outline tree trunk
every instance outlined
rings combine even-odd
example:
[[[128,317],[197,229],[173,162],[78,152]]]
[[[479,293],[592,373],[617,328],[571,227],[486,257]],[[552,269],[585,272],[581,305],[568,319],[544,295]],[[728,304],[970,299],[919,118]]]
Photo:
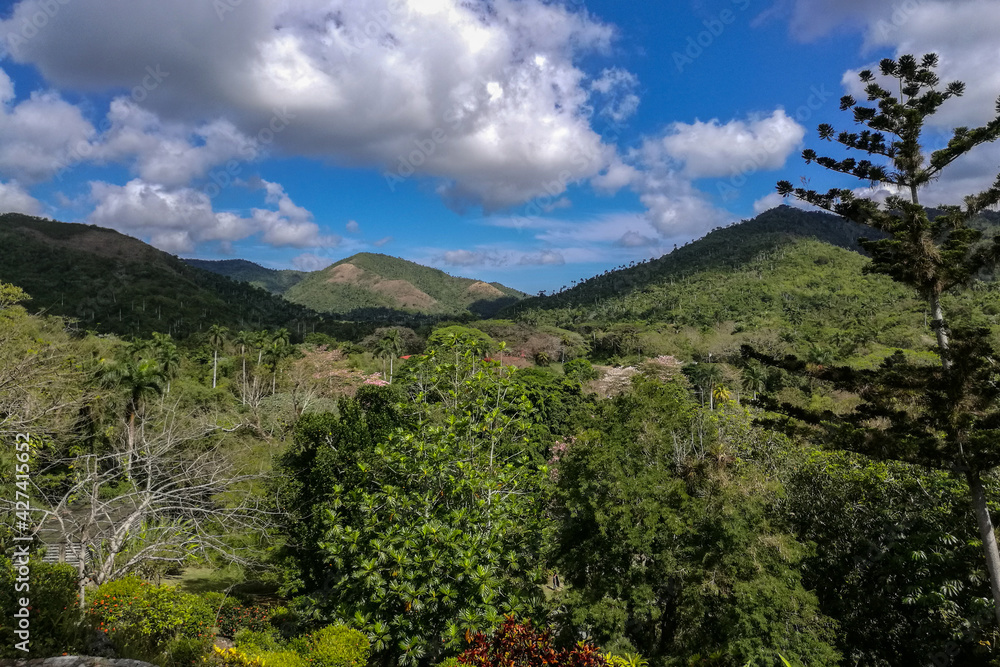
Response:
[[[993,523],[989,513],[985,491],[979,471],[968,471],[966,475],[970,490],[982,541],[987,566],[998,625],[1000,625],[1000,557]]]
[[[214,350],[213,371],[213,386],[212,384],[213,390],[217,385],[217,368],[218,354],[218,350]]]
[[[945,325],[944,316],[939,294],[932,294],[929,300],[931,308],[932,318],[931,325],[935,332],[936,337],[943,368],[946,372],[950,370],[952,364],[948,355],[950,343]]]

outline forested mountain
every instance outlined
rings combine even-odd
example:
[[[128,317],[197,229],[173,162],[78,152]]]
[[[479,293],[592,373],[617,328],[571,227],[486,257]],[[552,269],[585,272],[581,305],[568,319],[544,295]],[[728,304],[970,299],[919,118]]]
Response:
[[[241,259],[225,260],[213,260],[183,259],[184,262],[199,269],[227,277],[237,282],[246,282],[275,294],[280,295],[302,280],[309,273],[302,271],[269,269],[251,261]]]
[[[60,222],[10,213],[0,216],[0,280],[22,287],[32,298],[30,309],[77,319],[81,328],[120,334],[147,335],[155,331],[181,336],[206,329],[212,322],[232,328],[287,328],[296,332],[313,328],[320,319],[319,314],[251,286],[190,266],[175,257],[119,232],[91,225]]]

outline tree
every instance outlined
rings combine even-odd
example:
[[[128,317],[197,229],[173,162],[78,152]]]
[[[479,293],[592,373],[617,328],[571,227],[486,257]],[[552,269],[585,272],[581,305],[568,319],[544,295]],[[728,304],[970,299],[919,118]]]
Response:
[[[223,348],[227,340],[228,329],[217,324],[213,324],[208,331],[208,337],[209,343],[213,350],[213,379],[212,384],[213,390],[217,385],[217,375],[218,355],[219,349]]]
[[[83,605],[82,589],[87,583],[102,584],[145,569],[152,564],[181,564],[211,553],[239,563],[249,562],[233,538],[266,534],[271,517],[250,490],[250,485],[259,475],[239,469],[220,443],[222,429],[204,418],[190,419],[176,406],[168,406],[154,417],[148,410],[142,414],[137,443],[129,443],[127,452],[120,443],[105,452],[83,453],[69,457],[51,456],[47,450],[35,450],[35,465],[40,474],[32,480],[37,513],[41,515],[35,530],[56,528],[66,542],[66,549],[76,563]],[[71,472],[63,484],[41,483],[49,474]]]
[[[154,331],[152,344],[155,357],[161,368],[164,376],[167,382],[166,393],[169,393],[171,380],[177,376],[180,368],[181,358],[176,345],[173,341],[169,334],[164,334]]]
[[[239,348],[240,352],[242,366],[241,377],[241,385],[242,391],[241,396],[241,400],[244,405],[246,404],[247,380],[246,357],[246,352],[247,348],[252,347],[254,340],[254,335],[252,331],[241,330],[234,339],[233,343]]]
[[[831,621],[820,612],[817,599],[802,585],[800,568],[808,549],[784,529],[771,505],[775,496],[759,492],[769,472],[744,463],[762,459],[762,448],[755,450],[748,415],[735,405],[712,412],[695,404],[682,384],[637,377],[631,391],[597,405],[579,436],[559,455],[556,497],[557,532],[551,560],[568,584],[556,602],[564,641],[585,634],[611,652],[637,652],[663,665],[716,664],[723,665],[776,664],[779,651],[806,665],[837,665]],[[701,445],[696,442],[701,418],[717,423]],[[724,655],[718,662],[698,662],[698,654]],[[719,420],[721,410],[733,411]],[[722,434],[723,426],[735,432]]]
[[[987,385],[977,385],[958,375],[952,329],[945,317],[941,296],[967,286],[973,277],[1000,259],[1000,240],[982,245],[982,233],[968,224],[976,215],[1000,202],[1000,175],[990,189],[964,197],[964,206],[942,206],[942,214],[931,220],[920,200],[920,190],[942,175],[943,170],[972,149],[1000,138],[1000,99],[997,104],[997,116],[978,128],[958,127],[945,147],[926,156],[921,140],[926,121],[949,99],[963,95],[965,84],[952,81],[941,90],[937,74],[938,56],[929,53],[920,60],[910,55],[880,61],[880,74],[898,94],[883,86],[870,69],[859,73],[871,106],[860,105],[851,95],[841,98],[841,110],[852,110],[855,122],[866,129],[859,132],[837,132],[828,124],[819,125],[819,137],[875,158],[867,159],[821,157],[811,148],[803,152],[804,160],[876,185],[888,185],[895,193],[881,205],[848,189],[834,188],[825,193],[792,186],[788,181],[779,182],[776,190],[879,231],[886,238],[861,242],[873,257],[867,271],[885,274],[917,291],[928,305],[943,373],[936,379],[948,389],[937,394],[949,406],[945,413],[938,412],[934,425],[944,430],[903,428],[906,437],[879,438],[878,448],[866,448],[877,456],[935,466],[966,477],[983,545],[998,625],[1000,621],[1000,560],[994,527],[989,513],[982,477],[1000,462],[1000,449],[995,438],[982,437],[995,428],[983,413],[983,404],[971,408]],[[965,353],[989,355],[981,337],[968,328]],[[883,401],[881,407],[891,415],[902,416]],[[905,365],[905,359],[894,368],[897,378]],[[974,366],[979,362],[967,355],[963,363]],[[909,384],[888,379],[888,387]],[[925,396],[934,385],[924,382]],[[855,432],[863,441],[870,440],[860,431]]]
[[[461,648],[465,633],[491,629],[507,614],[533,617],[541,610],[544,469],[531,463],[523,448],[529,405],[511,386],[506,374],[495,362],[486,362],[467,383],[480,383],[484,387],[452,391],[461,397],[457,405],[416,403],[420,414],[409,419],[407,426],[374,438],[368,416],[397,414],[376,403],[363,410],[363,419],[350,409],[341,416],[338,427],[301,429],[287,463],[300,499],[291,505],[308,508],[318,489],[326,489],[322,504],[301,512],[309,518],[297,550],[312,609],[322,618],[349,622],[373,637],[373,653],[384,665],[397,655],[401,664],[434,663]],[[330,423],[330,418],[310,416],[306,424]],[[368,392],[379,398],[388,388],[376,388]],[[439,377],[450,377],[451,370],[440,370]]]
[[[402,354],[403,342],[399,329],[389,329],[379,341],[378,346],[379,355],[383,357],[383,363],[386,358],[389,360],[389,371],[388,380],[391,384],[393,375],[393,361]]]
[[[147,353],[149,349],[144,342],[129,344],[120,356],[113,360],[103,360],[98,372],[98,383],[103,387],[123,391],[125,395],[124,418],[125,427],[124,472],[127,479],[131,479],[132,463],[137,451],[138,436],[147,397],[160,395],[164,392],[166,376],[161,365]]]

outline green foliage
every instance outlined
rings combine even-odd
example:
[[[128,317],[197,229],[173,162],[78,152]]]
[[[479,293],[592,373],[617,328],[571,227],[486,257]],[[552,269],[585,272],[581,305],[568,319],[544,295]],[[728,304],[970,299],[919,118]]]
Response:
[[[0,657],[24,657],[24,653],[15,648],[15,644],[21,641],[14,633],[14,612],[20,610],[20,599],[25,598],[30,601],[30,648],[32,657],[56,656],[68,652],[75,652],[84,646],[85,634],[80,626],[82,618],[79,608],[77,578],[73,568],[65,564],[51,564],[34,561],[30,563],[30,579],[27,583],[30,588],[16,590],[15,586],[24,588],[24,583],[15,581],[16,576],[11,560],[0,556],[0,610],[5,620],[0,626]]]
[[[371,439],[364,434],[353,443],[320,428],[299,431],[298,451],[325,451],[327,442],[343,443],[341,451],[324,456],[327,496],[314,510],[322,519],[324,532],[303,545],[302,557],[319,585],[307,588],[302,607],[320,619],[347,621],[371,636],[373,653],[383,657],[395,655],[404,664],[440,659],[445,651],[457,651],[465,632],[493,627],[506,613],[535,614],[540,608],[541,548],[543,537],[544,471],[518,450],[528,406],[499,365],[480,362],[479,370],[453,389],[454,405],[417,403],[437,415],[431,422],[426,411],[415,425]],[[447,376],[451,372],[427,368],[427,374]],[[295,463],[287,470],[306,470]]]
[[[567,639],[583,631],[614,652],[639,652],[651,659],[684,666],[699,653],[719,651],[726,659],[717,664],[743,665],[749,659],[776,660],[777,648],[815,665],[835,665],[838,657],[831,646],[833,624],[820,613],[816,597],[803,586],[799,566],[808,551],[782,526],[769,498],[779,490],[759,493],[765,473],[752,466],[735,464],[744,456],[752,460],[760,456],[753,428],[733,429],[743,419],[736,408],[721,417],[695,406],[682,385],[638,378],[633,390],[599,406],[589,427],[560,457],[558,481],[559,532],[552,558],[568,587],[558,600],[564,609],[560,620]]]
[[[455,325],[436,329],[427,339],[427,348],[434,350],[438,350],[443,353],[448,352],[462,352],[467,350],[481,356],[487,355],[496,348],[496,343],[490,336],[475,328]]]
[[[564,363],[563,368],[564,374],[571,379],[583,383],[597,378],[598,374],[591,363],[586,359],[575,359]]]
[[[878,462],[844,452],[816,453],[792,458],[783,506],[801,539],[816,544],[816,549],[802,564],[804,583],[818,595],[823,612],[838,620],[837,646],[850,663],[884,667],[900,664],[922,664],[945,645],[954,646],[964,665],[983,664],[974,654],[983,649],[979,642],[990,635],[991,610],[982,598],[979,583],[985,575],[975,526],[964,518],[968,502],[964,483],[947,474],[894,462]]]
[[[299,652],[307,657],[308,663],[316,667],[364,667],[368,660],[370,643],[367,637],[357,630],[343,625],[332,625],[323,628],[309,635],[305,641],[305,650]]]
[[[162,655],[176,652],[178,659],[169,664],[190,664],[186,657],[200,646],[199,655],[206,652],[211,644],[215,612],[203,599],[195,595],[182,593],[169,586],[156,586],[131,576],[99,586],[88,601],[86,615],[93,629],[106,633],[120,655],[142,660],[156,659]]]

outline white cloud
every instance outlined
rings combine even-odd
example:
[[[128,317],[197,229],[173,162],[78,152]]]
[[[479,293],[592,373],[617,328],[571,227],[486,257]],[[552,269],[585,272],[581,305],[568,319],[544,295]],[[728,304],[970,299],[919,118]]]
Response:
[[[351,220],[346,223],[345,228],[347,232],[352,234],[356,234],[360,233],[360,226],[358,222],[354,220]]]
[[[332,263],[330,259],[311,253],[304,253],[293,258],[291,263],[296,270],[310,272],[320,270],[327,267]]]
[[[526,254],[521,256],[517,263],[521,265],[562,265],[566,263],[566,259],[561,252],[549,250]]]
[[[591,90],[599,94],[603,105],[600,111],[600,115],[608,117],[615,123],[622,123],[636,113],[641,100],[634,91],[638,86],[638,78],[633,74],[623,69],[615,67],[605,69],[598,78],[591,83]]]
[[[463,249],[445,251],[435,258],[435,263],[451,266],[469,267],[472,266],[502,266],[509,263],[509,257],[495,251],[474,251]]]
[[[95,160],[131,164],[134,173],[145,181],[172,187],[184,186],[209,174],[210,170],[218,165],[237,166],[231,170],[221,169],[214,176],[215,180],[226,179],[219,187],[227,186],[234,175],[239,173],[239,163],[256,159],[261,155],[257,142],[242,133],[228,120],[218,119],[193,128],[182,123],[162,121],[158,115],[125,98],[116,98],[111,104],[106,123],[107,130],[96,144],[93,156]]]
[[[10,182],[6,183],[0,182],[0,212],[6,213],[11,212],[21,213],[31,215],[39,215],[43,208],[40,202],[33,197],[18,184],[14,182]]]
[[[774,170],[784,166],[790,154],[799,146],[805,135],[806,129],[787,115],[783,109],[777,109],[770,116],[746,120],[732,120],[722,125],[716,118],[708,122],[696,121],[691,124],[675,122],[658,142],[648,142],[643,151],[661,152],[684,164],[684,175],[693,178],[726,176],[751,170]]]
[[[329,247],[339,243],[339,237],[322,235],[318,226],[313,222],[311,213],[295,204],[278,184],[264,182],[267,203],[277,205],[277,209],[253,209],[250,219],[227,212],[214,212],[211,200],[205,193],[189,188],[170,188],[136,179],[122,186],[99,182],[91,182],[91,197],[97,204],[88,219],[90,223],[113,228],[148,240],[152,245],[173,253],[192,252],[199,243],[214,241],[227,243],[259,235],[262,241],[273,246],[310,247]]]
[[[439,0],[431,13],[422,5],[391,0],[304,0],[294,3],[243,0],[238,6],[194,0],[63,3],[33,39],[7,46],[15,60],[36,65],[48,81],[73,90],[115,92],[143,89],[148,67],[164,73],[164,82],[142,94],[141,104],[163,120],[153,133],[166,149],[157,155],[141,131],[121,128],[108,137],[107,156],[133,156],[138,177],[176,188],[234,153],[242,137],[269,137],[277,150],[352,165],[372,165],[404,180],[410,175],[437,180],[439,193],[455,208],[479,204],[492,211],[543,195],[558,196],[571,184],[593,177],[609,164],[616,150],[604,144],[588,123],[590,97],[607,93],[612,99],[607,113],[623,118],[635,111],[634,77],[622,70],[609,70],[594,83],[575,64],[585,54],[608,51],[615,31],[585,12],[540,0],[497,0],[488,4]],[[42,7],[39,0],[21,0],[0,28],[5,36]],[[169,123],[183,122],[188,132],[173,132]],[[217,14],[218,4],[232,10]]]
[[[394,237],[388,236],[373,242],[373,245],[377,247],[382,247],[390,243],[394,240]]]
[[[15,104],[14,86],[7,73],[0,69],[0,173],[26,184],[36,183],[48,180],[63,169],[77,162],[89,152],[91,139],[96,130],[83,116],[80,110],[62,99],[57,93],[50,91],[36,91],[27,99]]]

